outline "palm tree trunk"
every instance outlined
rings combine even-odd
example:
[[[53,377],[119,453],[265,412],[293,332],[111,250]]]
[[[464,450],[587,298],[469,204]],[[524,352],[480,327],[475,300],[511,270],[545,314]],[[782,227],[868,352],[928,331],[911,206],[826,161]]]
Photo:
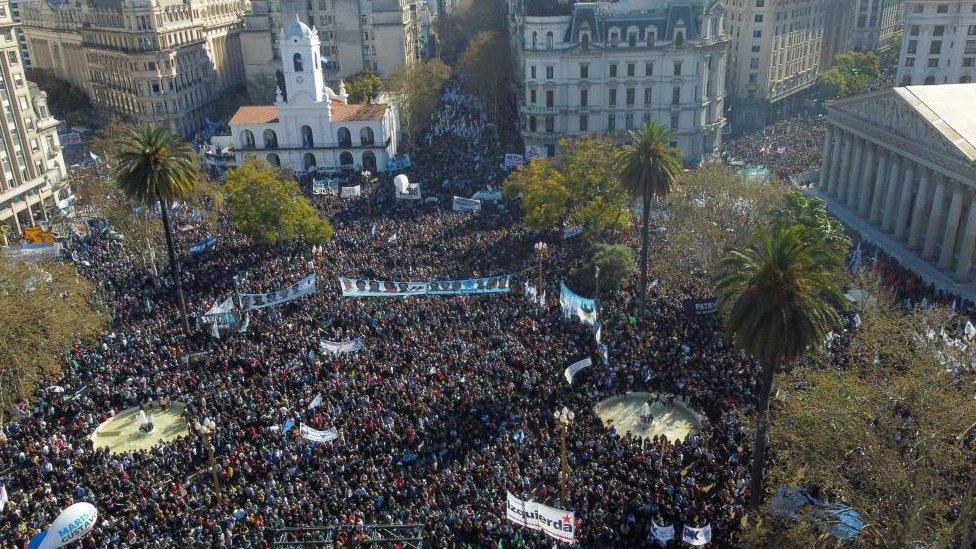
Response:
[[[769,402],[774,376],[779,367],[779,359],[775,359],[772,363],[763,365],[760,387],[759,401],[757,405],[757,424],[753,449],[749,509],[756,509],[762,501],[763,493],[762,489],[764,474],[764,465],[767,442],[766,434],[768,422],[768,412]]]
[[[182,288],[180,266],[175,251],[171,226],[168,209],[168,205],[164,199],[159,200],[163,225],[174,285],[186,335],[189,336],[190,329],[187,311]]]
[[[649,213],[650,191],[649,186],[645,185],[643,189],[642,206],[642,242],[640,256],[640,271],[639,288],[640,294],[639,299],[638,312],[643,313],[646,297],[649,235]]]

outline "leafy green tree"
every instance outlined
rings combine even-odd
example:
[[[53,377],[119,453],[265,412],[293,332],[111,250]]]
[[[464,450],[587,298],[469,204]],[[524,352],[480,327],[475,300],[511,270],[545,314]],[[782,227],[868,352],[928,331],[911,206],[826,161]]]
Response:
[[[784,225],[800,225],[813,233],[812,238],[819,238],[831,253],[829,259],[845,257],[851,245],[851,240],[843,226],[838,220],[829,215],[825,201],[818,198],[810,198],[797,191],[791,191],[785,196],[781,205],[770,213],[770,217],[773,222]]]
[[[878,78],[881,74],[881,63],[877,54],[873,52],[857,52],[851,51],[837,55],[829,69],[822,72],[817,81],[814,92],[817,96],[827,99],[844,97],[859,93],[866,89],[870,83]]]
[[[652,198],[667,195],[670,191],[675,179],[682,169],[681,151],[670,145],[672,138],[671,134],[658,123],[650,123],[643,128],[630,133],[631,142],[623,147],[621,179],[627,192],[632,198],[641,200],[642,208],[640,270],[639,290],[640,294],[640,306],[642,309],[646,297],[647,279],[650,210]]]
[[[729,250],[721,261],[716,277],[719,307],[724,312],[726,329],[737,346],[761,362],[762,370],[759,391],[750,493],[750,506],[755,509],[761,501],[766,448],[767,416],[769,401],[774,375],[783,363],[793,363],[812,346],[821,344],[829,331],[840,328],[842,320],[834,304],[842,304],[844,299],[841,289],[843,256],[831,258],[838,251],[827,246],[802,226],[773,223],[755,230],[753,242],[747,247]]]
[[[136,128],[133,124],[117,118],[113,118],[104,126],[95,131],[93,136],[89,143],[89,149],[106,162],[113,162],[115,158],[123,147],[123,143],[127,138]]]
[[[501,0],[460,0],[454,8],[445,16],[438,18],[435,24],[439,57],[445,62],[452,65],[458,61],[472,39],[478,34],[485,31],[493,31],[504,32],[506,7]]]
[[[592,253],[581,269],[576,272],[573,281],[573,287],[586,292],[596,292],[596,268],[599,268],[599,283],[601,293],[611,292],[627,286],[628,279],[635,273],[637,268],[634,253],[630,246],[623,244],[615,244],[599,243],[592,247]]]
[[[464,87],[484,100],[493,115],[497,115],[511,93],[512,85],[511,80],[512,68],[511,53],[506,39],[501,31],[482,31],[472,39],[462,55],[457,65],[457,73]]]
[[[565,140],[560,143],[560,153],[554,158],[535,158],[509,175],[503,186],[503,194],[510,198],[520,197],[526,224],[539,230],[550,230],[571,224],[580,225],[588,232],[605,232],[625,228],[630,220],[626,194],[617,175],[617,149],[609,139],[598,137],[583,137],[573,141]]]
[[[175,250],[169,211],[169,202],[186,198],[193,193],[197,179],[197,164],[193,163],[194,157],[188,145],[168,129],[151,126],[147,126],[130,132],[122,142],[116,158],[117,162],[115,176],[117,184],[126,197],[149,208],[159,204],[175,290],[186,334],[190,334],[189,319],[183,294],[180,267]]]
[[[3,334],[3,343],[0,347],[0,419],[18,401],[30,397],[41,382],[49,382],[59,376],[66,355],[75,343],[95,337],[105,325],[106,313],[93,305],[91,284],[76,273],[72,265],[59,262],[47,262],[31,263],[9,260],[0,255],[0,328]]]
[[[382,82],[376,73],[369,71],[363,71],[353,76],[346,84],[349,103],[367,103],[375,99],[379,93],[382,85]]]
[[[227,172],[225,188],[227,206],[231,218],[240,231],[265,245],[274,245],[283,240],[302,239],[314,244],[320,244],[332,238],[334,230],[328,220],[320,218],[316,210],[301,193],[297,183],[283,175],[263,160],[251,159],[243,165]]]
[[[451,68],[437,59],[407,64],[391,75],[387,82],[387,89],[399,113],[407,143],[411,143],[416,137],[422,133],[439,103],[442,89],[452,73]]]

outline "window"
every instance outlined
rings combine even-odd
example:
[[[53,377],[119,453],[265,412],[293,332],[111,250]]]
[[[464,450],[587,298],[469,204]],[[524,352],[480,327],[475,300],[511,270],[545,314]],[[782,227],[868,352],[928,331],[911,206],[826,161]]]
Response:
[[[582,133],[588,131],[588,114],[581,114],[579,117],[579,128]]]
[[[615,106],[616,104],[616,98],[617,94],[616,93],[617,89],[610,89],[608,93],[608,102],[610,106]]]
[[[649,62],[645,63],[645,76],[653,76],[653,64],[652,62]]]
[[[633,114],[628,112],[625,116],[625,129],[629,130],[633,129]]]
[[[925,78],[924,83],[926,85],[931,85],[935,84],[935,77],[933,76],[929,76]]]
[[[18,64],[17,54],[16,51],[8,51],[7,53],[9,64],[14,65]]]
[[[368,127],[363,127],[360,131],[360,136],[361,146],[370,146],[374,145],[375,141],[375,137],[372,128]]]
[[[531,41],[532,49],[537,49],[538,37],[538,36],[537,32],[533,32]]]
[[[948,13],[948,4],[938,4],[937,7],[936,12],[939,13]]]
[[[905,60],[905,66],[908,67],[913,67],[914,65],[915,58],[913,57],[906,57]]]
[[[546,79],[552,80],[554,77],[554,68],[552,65],[548,65],[547,67],[546,65]]]
[[[556,148],[555,144],[549,143],[550,144],[546,144],[546,156],[551,158],[555,156]]]
[[[536,132],[537,128],[537,120],[535,116],[530,116],[529,119],[529,131],[532,132]]]
[[[750,59],[750,69],[754,69],[754,70],[759,68],[759,59],[758,57],[754,57]]]
[[[684,35],[683,31],[680,30],[675,32],[675,47],[679,47],[683,46]]]
[[[923,13],[924,7],[922,4],[919,3],[914,5],[914,13],[919,14]]]
[[[546,133],[554,133],[554,117],[550,116],[547,116],[545,122],[546,129]]]
[[[337,132],[338,143],[340,147],[345,147],[347,148],[352,146],[351,133],[349,129],[345,127],[340,127]]]
[[[632,48],[637,46],[636,45],[636,40],[637,36],[636,32],[632,32],[628,33],[628,46]]]
[[[635,88],[627,88],[625,93],[626,105],[633,105],[635,101]]]
[[[672,94],[672,104],[680,104],[681,89],[680,87],[673,87]]]
[[[537,100],[537,90],[533,89],[531,90],[530,91],[530,104],[536,104]]]
[[[645,88],[644,89],[644,104],[651,104],[652,100],[652,89],[651,87],[647,87]]]
[[[968,55],[969,54],[976,54],[976,40],[966,40],[965,45],[964,53]]]
[[[615,115],[613,114],[609,114],[608,117],[608,131],[614,131],[615,129]]]
[[[931,58],[929,58],[927,62],[927,67],[931,68],[935,68],[939,66],[939,58],[935,57]]]
[[[674,62],[674,75],[679,77],[682,73],[682,64],[679,60],[679,62]]]
[[[755,45],[751,46],[751,52],[756,53],[760,52],[760,45]]]
[[[589,49],[589,35],[588,33],[584,33],[582,34],[581,35],[581,45],[583,50]]]
[[[314,140],[312,131],[311,127],[307,125],[303,125],[300,130],[302,144],[303,148],[314,148]]]
[[[616,47],[618,43],[618,33],[616,32],[611,32],[610,35],[610,41],[611,47]]]
[[[552,90],[547,90],[546,93],[546,107],[551,109],[554,105],[554,91]]]
[[[264,149],[277,149],[278,145],[276,133],[271,129],[267,129],[263,131]]]
[[[763,22],[763,15],[761,14],[755,14],[754,18],[754,22],[756,23],[760,23]]]
[[[920,29],[919,25],[911,25],[910,28],[910,35],[913,36],[918,36],[920,33]]]
[[[614,63],[609,65],[609,76],[612,77],[616,77],[617,75],[617,65]]]
[[[759,8],[764,7],[764,0],[755,0],[755,7]]]
[[[943,25],[937,25],[933,27],[933,36],[943,36],[945,32],[945,26]]]
[[[750,83],[756,83],[758,80],[758,74],[756,73],[750,73],[749,78]]]
[[[910,40],[908,44],[907,54],[916,54],[917,52],[917,44],[918,44],[917,40]]]
[[[580,90],[580,106],[583,107],[587,107],[588,105],[588,89],[584,89],[586,88]]]
[[[635,64],[633,63],[628,63],[627,66],[627,76],[630,77],[634,77],[635,75]]]
[[[340,155],[339,159],[340,165],[345,166],[351,166],[355,163],[352,154],[347,151],[343,151]]]
[[[301,53],[295,53],[293,57],[293,68],[295,72],[303,72],[303,61]]]
[[[965,67],[973,67],[974,65],[974,58],[972,57],[967,57],[962,59],[962,66]]]
[[[762,36],[762,31],[760,30],[754,30],[753,33],[753,37],[756,38],[761,38]]]
[[[588,64],[580,64],[580,77],[583,78],[588,78]]]
[[[967,31],[967,35],[971,36],[976,35],[976,25],[969,25]]]
[[[670,117],[670,127],[673,131],[674,130],[678,128],[679,120],[679,113],[672,113]]]
[[[548,32],[546,36],[546,45],[547,49],[552,49],[554,45],[553,41],[554,41],[553,33],[552,32]]]
[[[537,77],[537,73],[536,66],[532,65],[534,66],[530,66],[530,77],[531,79],[535,79]]]
[[[930,55],[937,55],[941,54],[941,48],[942,40],[935,40],[931,42],[929,52]]]

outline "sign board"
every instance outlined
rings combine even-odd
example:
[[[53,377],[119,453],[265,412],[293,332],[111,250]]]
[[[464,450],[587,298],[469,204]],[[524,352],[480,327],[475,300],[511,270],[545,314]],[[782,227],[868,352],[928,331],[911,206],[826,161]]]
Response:
[[[76,132],[67,132],[69,133],[58,134],[59,140],[62,145],[76,145],[81,144],[81,138],[80,133]]]
[[[711,314],[717,312],[717,300],[713,296],[712,298],[698,299],[687,299],[683,300],[683,307],[686,314],[690,316],[699,316]]]

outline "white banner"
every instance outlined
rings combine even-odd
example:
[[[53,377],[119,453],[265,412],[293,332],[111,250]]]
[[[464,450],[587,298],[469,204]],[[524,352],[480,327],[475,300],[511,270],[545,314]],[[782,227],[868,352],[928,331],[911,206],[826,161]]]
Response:
[[[522,500],[507,492],[506,516],[511,521],[533,530],[541,530],[547,535],[555,539],[571,543],[575,542],[575,512],[553,508],[537,502]]]
[[[528,282],[526,281],[524,285],[524,290],[526,295],[533,304],[537,304],[542,307],[545,307],[546,301],[546,293],[543,291],[539,296],[538,290]]]
[[[326,431],[322,431],[314,429],[304,424],[300,424],[300,433],[303,438],[312,442],[321,443],[330,442],[336,440],[339,435],[336,426]]]
[[[571,385],[575,374],[584,368],[591,366],[592,362],[592,358],[585,358],[574,363],[567,367],[564,372],[564,376]]]
[[[576,294],[565,285],[565,283],[561,283],[560,303],[561,303],[564,318],[569,319],[575,315],[582,323],[592,325],[596,323],[597,319],[595,308],[595,300],[583,297]]]
[[[359,184],[355,186],[343,187],[340,188],[340,196],[344,198],[355,197],[361,196],[361,188]]]
[[[453,196],[452,209],[459,212],[473,212],[480,211],[481,207],[481,201],[479,200],[455,196]]]
[[[320,346],[323,351],[332,354],[346,354],[358,352],[363,349],[364,343],[364,336],[361,336],[355,339],[346,341],[332,341],[324,340],[320,341]]]
[[[660,526],[652,521],[651,530],[652,536],[662,545],[666,545],[670,540],[674,539],[675,529],[673,525],[665,526]]]
[[[504,159],[504,163],[503,165],[505,169],[510,170],[525,164],[525,158],[522,154],[506,153]]]
[[[342,295],[346,297],[379,296],[451,295],[497,293],[510,292],[510,274],[494,277],[446,281],[388,281],[364,279],[339,278]]]
[[[316,408],[322,404],[323,400],[321,393],[318,393],[316,396],[308,406],[308,410],[312,410]]]
[[[316,293],[316,276],[314,273],[305,277],[295,284],[283,290],[273,292],[258,294],[240,294],[241,308],[243,310],[258,309],[276,305],[308,295]]]
[[[712,534],[710,524],[706,524],[703,528],[695,528],[685,525],[683,529],[683,533],[682,537],[682,541],[691,545],[700,546],[705,545],[711,542]]]

